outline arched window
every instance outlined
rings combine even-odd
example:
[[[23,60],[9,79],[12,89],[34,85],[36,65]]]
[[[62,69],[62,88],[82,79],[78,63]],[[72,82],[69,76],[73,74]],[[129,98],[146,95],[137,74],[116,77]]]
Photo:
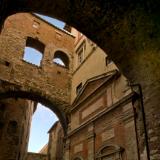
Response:
[[[45,45],[43,43],[36,39],[34,39],[30,37],[28,37],[26,42],[26,46],[24,50],[24,54],[23,59],[25,61],[35,65],[40,66],[44,51]]]
[[[123,150],[122,148],[116,145],[108,145],[106,144],[102,146],[98,151],[96,155],[96,160],[112,160],[110,159],[115,160],[122,160],[122,158],[121,154]]]
[[[56,51],[54,55],[54,57],[53,62],[66,68],[69,68],[69,58],[68,57],[64,52],[60,51]]]

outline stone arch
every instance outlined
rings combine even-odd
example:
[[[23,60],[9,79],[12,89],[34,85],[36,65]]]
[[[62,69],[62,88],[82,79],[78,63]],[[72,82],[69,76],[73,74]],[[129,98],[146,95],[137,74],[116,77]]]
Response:
[[[70,76],[68,72],[63,68],[58,67],[60,66],[53,67],[53,64],[47,62],[50,57],[49,52],[45,52],[42,67],[39,67],[26,63],[22,60],[22,56],[24,49],[25,45],[32,47],[38,50],[43,53],[46,45],[56,41],[52,41],[53,37],[51,34],[49,42],[45,37],[45,30],[41,33],[34,30],[33,24],[34,20],[23,16],[21,18],[26,20],[31,28],[31,30],[26,27],[23,23],[18,17],[17,15],[7,18],[11,20],[6,21],[5,25],[6,29],[2,34],[0,38],[0,46],[4,41],[8,42],[5,47],[0,47],[2,58],[0,56],[0,80],[1,78],[0,85],[0,92],[4,98],[8,93],[8,97],[12,97],[14,95],[15,97],[28,98],[32,100],[38,101],[38,98],[41,103],[47,106],[51,106],[51,110],[53,110],[58,116],[62,124],[63,128],[67,129],[67,120],[66,115],[68,114],[70,103],[70,94],[69,90],[70,84]],[[18,29],[15,27],[10,27],[16,25],[16,22],[21,22],[18,27],[22,27]],[[59,47],[63,46],[67,48],[67,46],[62,44],[62,41]],[[7,51],[8,46],[10,46],[11,50]],[[52,32],[55,32],[55,29],[53,27]],[[33,15],[27,15],[33,18]],[[47,23],[42,23],[45,25]],[[37,36],[41,34],[41,36]]]
[[[67,54],[64,52],[60,50],[58,50],[54,52],[53,62],[54,61],[56,63],[54,60],[59,59],[63,62],[64,66],[64,67],[69,69],[70,64],[70,60]]]
[[[122,160],[122,156],[121,153],[124,149],[117,145],[110,144],[106,143],[107,144],[102,145],[98,150],[95,156],[95,159],[98,160],[102,160],[108,157],[109,158],[113,157],[111,158],[118,160]]]
[[[67,133],[68,124],[67,115],[62,108],[64,107],[64,102],[57,101],[55,97],[55,99],[49,95],[40,91],[29,88],[28,88],[24,86],[22,88],[12,84],[6,83],[8,84],[2,85],[4,84],[1,80],[0,91],[0,99],[15,98],[19,98],[32,100],[38,102],[39,102],[47,107],[53,111],[57,116],[58,117],[63,129],[64,133],[65,136]]]

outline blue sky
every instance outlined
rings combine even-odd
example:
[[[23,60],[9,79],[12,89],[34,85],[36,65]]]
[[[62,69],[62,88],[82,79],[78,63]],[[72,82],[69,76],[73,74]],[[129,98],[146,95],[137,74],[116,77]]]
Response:
[[[31,152],[38,152],[48,141],[48,136],[49,136],[47,132],[49,132],[48,131],[54,123],[55,122],[58,120],[57,116],[49,109],[46,107],[40,104],[38,104],[37,109],[32,118],[31,130],[30,135],[28,151]]]
[[[30,136],[28,150],[30,152],[38,152],[48,141],[48,131],[51,127],[58,119],[56,115],[49,109],[47,107],[43,106],[40,104],[38,104],[37,109],[32,118],[32,122],[31,127]],[[39,52],[32,48],[26,47],[25,49],[24,60],[25,60],[34,64],[39,65],[40,65],[40,61],[42,57],[42,56]],[[64,23],[58,20],[48,17],[40,15],[37,16],[39,16],[47,21],[52,24],[62,29],[63,29],[64,25]],[[55,62],[60,63],[62,63],[58,60]]]
[[[41,15],[39,14],[35,14],[45,20],[51,24],[55,25],[56,26],[61,29],[63,29],[63,28],[65,24],[65,23],[56,19],[46,16]]]

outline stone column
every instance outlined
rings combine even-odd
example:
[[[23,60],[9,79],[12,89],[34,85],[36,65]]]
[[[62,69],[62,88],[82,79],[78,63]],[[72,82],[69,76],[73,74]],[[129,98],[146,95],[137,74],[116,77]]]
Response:
[[[88,143],[88,160],[94,160],[94,153],[95,155],[94,151],[95,153],[94,147],[95,149],[95,137],[94,128],[92,124],[90,127],[89,125],[87,137]]]

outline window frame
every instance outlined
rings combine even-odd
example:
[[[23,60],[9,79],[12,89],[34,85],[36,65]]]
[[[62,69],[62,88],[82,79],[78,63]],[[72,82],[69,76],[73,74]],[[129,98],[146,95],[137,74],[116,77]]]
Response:
[[[87,41],[83,41],[76,50],[77,58],[77,66],[81,65],[85,58],[86,42]]]

